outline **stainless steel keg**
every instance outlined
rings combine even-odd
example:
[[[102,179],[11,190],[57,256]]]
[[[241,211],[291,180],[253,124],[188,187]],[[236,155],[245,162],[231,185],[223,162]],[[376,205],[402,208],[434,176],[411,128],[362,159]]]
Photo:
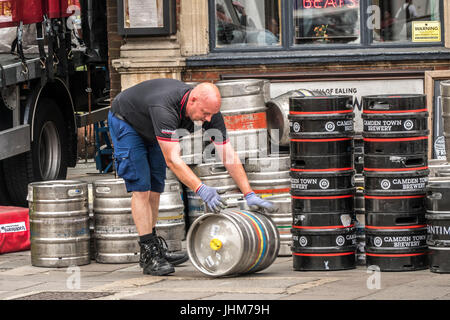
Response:
[[[63,267],[85,265],[90,263],[90,244],[88,198],[88,184],[78,181],[63,180],[65,181],[49,181],[32,183],[28,185],[28,195],[30,218],[31,264],[38,267]]]
[[[230,276],[257,272],[265,269],[271,265],[277,257],[280,247],[279,236],[275,225],[271,219],[264,215],[235,209],[223,210],[220,214],[206,214],[198,218],[192,225],[187,236],[187,249],[192,264],[201,272],[211,277]]]
[[[166,180],[164,192],[161,194],[160,198],[159,213],[157,223],[155,227],[158,235],[164,238],[168,246],[168,251],[180,251],[182,248],[182,242],[185,237],[184,203],[181,197],[182,190],[180,182],[176,180]]]
[[[230,142],[240,157],[256,156],[261,153],[267,152],[268,141],[267,140],[267,124],[264,88],[265,84],[265,80],[253,79],[243,79],[241,80],[229,80],[219,81],[215,83],[221,94],[221,110],[230,139]]]
[[[94,231],[96,242],[96,261],[100,263],[131,263],[139,261],[140,248],[138,242],[138,235],[131,212],[131,193],[128,193],[123,179],[104,179],[93,182],[94,190],[94,212],[95,224]]]
[[[290,122],[288,118],[289,112],[289,98],[293,97],[312,96],[315,94],[313,92],[305,89],[298,89],[289,91],[277,97],[266,102],[267,112],[267,116],[268,132],[272,143],[281,146],[289,146],[290,142],[289,134],[290,130]]]

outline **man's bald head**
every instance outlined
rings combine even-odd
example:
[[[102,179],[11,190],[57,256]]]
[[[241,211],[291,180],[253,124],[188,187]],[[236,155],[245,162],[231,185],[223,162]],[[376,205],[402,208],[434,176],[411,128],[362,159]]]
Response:
[[[192,91],[189,97],[188,103],[186,107],[186,111],[189,118],[194,121],[211,121],[212,116],[220,111],[221,99],[220,93],[217,87],[213,84],[208,82],[204,82],[197,85]]]

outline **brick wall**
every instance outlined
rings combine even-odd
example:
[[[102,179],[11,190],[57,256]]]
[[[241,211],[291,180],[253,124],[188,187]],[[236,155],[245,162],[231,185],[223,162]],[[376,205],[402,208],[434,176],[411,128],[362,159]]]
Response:
[[[111,61],[120,57],[120,47],[124,42],[123,38],[118,33],[117,4],[117,0],[107,0],[107,21],[108,43],[109,61],[110,83],[111,89],[110,96],[112,101],[115,96],[119,93],[121,89],[121,85],[120,76],[118,72],[111,66]]]

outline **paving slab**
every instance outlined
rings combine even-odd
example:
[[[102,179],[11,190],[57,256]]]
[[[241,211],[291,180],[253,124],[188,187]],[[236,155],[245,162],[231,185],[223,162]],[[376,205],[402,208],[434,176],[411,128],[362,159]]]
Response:
[[[203,298],[198,299],[201,300],[218,300],[222,301],[239,300],[256,300],[260,301],[269,300],[279,300],[290,295],[286,294],[236,294],[222,293],[218,293],[220,294],[215,294],[211,296]]]
[[[192,292],[184,292],[180,293],[176,292],[168,292],[160,291],[152,292],[154,291],[147,293],[143,293],[136,295],[131,295],[123,298],[120,300],[202,300],[206,299],[211,295],[210,293]]]

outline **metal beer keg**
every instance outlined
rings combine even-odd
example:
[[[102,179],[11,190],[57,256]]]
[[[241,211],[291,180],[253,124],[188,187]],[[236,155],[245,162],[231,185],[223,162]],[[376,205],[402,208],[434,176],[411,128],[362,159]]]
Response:
[[[277,257],[280,246],[279,237],[276,226],[271,219],[264,215],[241,210],[227,209],[218,214],[206,214],[198,218],[192,225],[187,236],[187,248],[190,259],[195,268],[206,275],[213,277],[231,276],[256,272],[263,270],[270,266]]]
[[[230,141],[240,158],[255,157],[262,153],[267,152],[268,145],[266,109],[264,91],[264,80],[252,79],[244,79],[240,80],[227,80],[219,81],[215,83],[219,90],[221,95],[221,110],[229,136]]]
[[[289,146],[290,140],[289,135],[291,123],[288,118],[289,112],[289,98],[291,97],[314,96],[313,92],[305,89],[298,89],[289,91],[277,97],[266,102],[267,112],[266,111],[269,135],[272,143],[281,146]],[[279,131],[272,131],[277,130]]]
[[[426,215],[427,227],[427,244],[430,252],[429,257],[429,266],[431,272],[442,273],[450,273],[450,180],[447,178],[441,178],[437,180],[430,181],[427,187],[427,192],[426,207],[427,211]]]
[[[104,179],[93,182],[94,190],[94,211],[95,225],[94,230],[96,242],[96,261],[99,263],[130,263],[139,261],[140,248],[138,242],[139,238],[131,212],[131,193],[128,193],[123,179]]]
[[[155,227],[158,235],[164,238],[168,247],[168,251],[178,251],[182,250],[182,242],[185,237],[184,203],[181,197],[182,190],[180,182],[177,180],[166,180],[164,192],[161,194],[160,198],[159,213],[157,222]]]
[[[28,185],[28,194],[30,221],[31,265],[39,267],[62,267],[86,265],[90,263],[90,241],[88,199],[88,184],[78,181],[62,180],[56,181],[35,182]]]

